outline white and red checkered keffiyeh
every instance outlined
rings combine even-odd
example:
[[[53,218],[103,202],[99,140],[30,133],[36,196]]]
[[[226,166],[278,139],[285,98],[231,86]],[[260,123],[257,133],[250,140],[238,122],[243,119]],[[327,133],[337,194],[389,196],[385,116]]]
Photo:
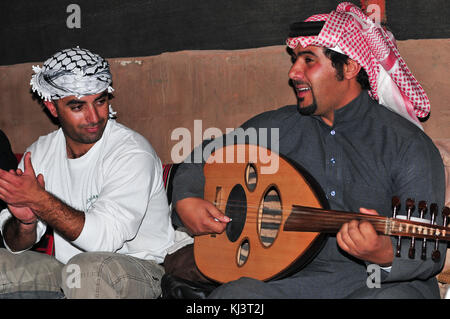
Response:
[[[380,103],[422,128],[418,117],[422,118],[427,116],[430,111],[430,102],[423,88],[414,77],[399,53],[393,34],[364,14],[360,8],[349,2],[344,2],[338,5],[337,9],[329,14],[321,14],[312,16],[304,22],[325,21],[323,28],[317,36],[301,36],[286,39],[287,46],[293,49],[299,45],[306,47],[311,45],[322,46],[346,55],[360,64],[365,70],[368,75],[371,88],[370,95]]]

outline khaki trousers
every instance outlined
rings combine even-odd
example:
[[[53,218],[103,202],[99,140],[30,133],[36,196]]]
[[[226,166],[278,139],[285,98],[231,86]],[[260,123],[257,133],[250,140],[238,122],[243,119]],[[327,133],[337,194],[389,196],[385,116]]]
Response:
[[[155,262],[115,253],[99,252],[82,253],[75,256],[65,265],[59,262],[53,257],[38,252],[26,251],[19,254],[13,254],[5,249],[0,249],[0,298],[78,298],[84,299],[99,298],[103,299],[116,298],[158,298],[161,293],[160,283],[165,269]]]

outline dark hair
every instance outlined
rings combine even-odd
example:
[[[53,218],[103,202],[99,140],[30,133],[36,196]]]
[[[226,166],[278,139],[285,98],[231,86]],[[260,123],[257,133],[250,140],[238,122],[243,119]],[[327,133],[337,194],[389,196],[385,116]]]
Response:
[[[324,48],[324,53],[331,61],[333,66],[337,72],[337,76],[338,80],[343,80],[344,76],[343,75],[343,65],[348,63],[349,56],[339,53],[327,48]],[[368,76],[365,70],[361,68],[358,74],[356,79],[359,84],[363,90],[370,90],[370,84]]]

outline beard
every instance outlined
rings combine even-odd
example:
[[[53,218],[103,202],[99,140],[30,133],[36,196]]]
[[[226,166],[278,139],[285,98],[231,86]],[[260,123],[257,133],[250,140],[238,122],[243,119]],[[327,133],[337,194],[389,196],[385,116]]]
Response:
[[[317,104],[314,95],[313,96],[313,103],[307,106],[303,106],[299,105],[304,101],[304,98],[297,98],[297,102],[298,110],[301,115],[309,116],[314,114],[317,110]]]
[[[317,105],[314,93],[311,87],[311,85],[303,81],[299,81],[293,80],[291,79],[289,83],[292,86],[297,97],[297,107],[300,114],[303,115],[307,116],[312,115],[317,111]],[[310,90],[310,92],[312,96],[312,102],[309,106],[304,106],[300,105],[304,102],[305,97],[298,97],[296,87],[300,87],[298,86],[307,86]]]
[[[98,141],[102,136],[107,123],[107,119],[101,119],[98,123],[85,125],[77,127],[76,129],[68,125],[62,121],[60,121],[61,126],[65,135],[69,137],[72,140],[78,143],[85,144],[92,144]],[[92,127],[94,126],[99,126],[99,131],[91,133],[84,132],[84,128]]]

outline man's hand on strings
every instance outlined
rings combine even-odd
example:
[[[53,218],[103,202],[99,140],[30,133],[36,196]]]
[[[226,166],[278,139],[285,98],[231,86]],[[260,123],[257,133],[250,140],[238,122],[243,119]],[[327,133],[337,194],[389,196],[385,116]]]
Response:
[[[378,264],[382,266],[391,266],[394,257],[391,239],[389,236],[381,235],[377,234],[373,226],[367,221],[352,220],[342,226],[336,237],[339,247],[348,253],[359,259]],[[379,215],[375,210],[360,208],[360,213],[371,215]]]
[[[199,235],[213,233],[222,233],[230,220],[227,216],[226,216],[211,203],[203,199],[194,197],[190,197],[181,200],[177,202],[175,208],[184,225],[195,235]]]

